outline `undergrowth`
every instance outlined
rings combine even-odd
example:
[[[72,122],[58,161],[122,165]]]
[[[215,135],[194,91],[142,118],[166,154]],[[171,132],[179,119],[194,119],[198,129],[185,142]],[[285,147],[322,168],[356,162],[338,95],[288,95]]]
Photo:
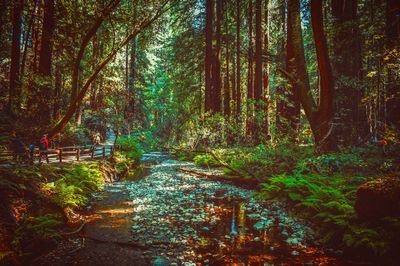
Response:
[[[143,152],[138,144],[136,138],[120,137],[118,141],[119,149],[115,152],[115,156],[108,162],[102,161],[83,161],[78,163],[57,165],[50,164],[4,167],[0,168],[0,199],[3,203],[0,207],[0,219],[7,222],[7,230],[11,233],[12,243],[7,244],[14,250],[0,253],[0,263],[8,256],[16,254],[25,260],[40,252],[40,248],[51,245],[60,237],[60,229],[66,221],[65,216],[68,211],[80,209],[87,204],[93,192],[101,190],[107,173],[105,171],[116,171],[120,173],[132,169],[132,165],[139,159]]]
[[[382,256],[392,254],[400,244],[400,217],[386,217],[374,222],[365,222],[358,220],[354,208],[357,190],[360,185],[381,176],[399,171],[399,163],[394,155],[395,150],[385,150],[377,146],[367,146],[360,148],[343,149],[339,152],[320,155],[314,153],[313,147],[307,146],[300,146],[288,143],[272,146],[260,145],[253,148],[234,148],[214,150],[220,159],[239,171],[249,173],[263,181],[258,197],[264,200],[278,200],[288,202],[298,214],[315,223],[316,227],[320,232],[322,242],[350,251],[356,254]],[[218,162],[209,154],[195,155],[193,160],[196,164],[206,166],[218,166]],[[226,174],[232,174],[232,170],[224,169]]]

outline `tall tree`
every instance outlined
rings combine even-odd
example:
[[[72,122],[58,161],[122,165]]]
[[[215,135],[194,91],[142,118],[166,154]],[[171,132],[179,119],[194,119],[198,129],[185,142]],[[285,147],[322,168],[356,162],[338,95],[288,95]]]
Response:
[[[51,106],[48,101],[52,98],[53,94],[52,87],[52,76],[51,78],[52,71],[53,37],[54,32],[55,28],[55,4],[54,0],[44,0],[44,11],[41,43],[39,64],[38,73],[41,79],[38,83],[38,95],[36,95],[36,99],[38,104],[38,114],[39,124],[43,126],[49,125],[51,120]]]
[[[213,54],[213,69],[212,73],[213,87],[213,102],[214,100],[213,109],[213,113],[221,113],[221,83],[222,85],[221,78],[221,23],[223,18],[222,15],[222,0],[218,0],[220,1],[216,1],[216,30],[215,37],[216,43],[215,48]]]
[[[254,82],[253,59],[254,55],[253,50],[253,0],[249,0],[248,9],[248,24],[249,28],[248,29],[249,33],[248,52],[248,56],[247,79],[247,103],[246,126],[246,135],[251,135],[253,131],[254,123],[253,118],[254,120],[254,111],[253,107],[254,93],[254,86],[253,80]]]
[[[262,57],[263,53],[262,48],[262,24],[261,26],[262,18],[262,0],[256,0],[255,11],[255,67],[254,90],[254,98],[256,102],[256,108],[258,112],[260,108],[259,103],[262,98],[263,73],[263,62]]]
[[[212,86],[212,79],[211,81],[212,75],[212,55],[213,51],[212,47],[213,31],[213,0],[206,0],[206,12],[205,35],[206,48],[205,53],[205,112],[208,112],[212,110],[213,103],[212,92],[213,91]]]
[[[99,12],[98,11],[98,15],[91,25],[88,31],[83,35],[77,55],[74,61],[72,79],[71,97],[70,101],[73,102],[79,93],[78,89],[79,85],[81,62],[84,56],[87,47],[90,41],[96,33],[104,21],[119,4],[121,0],[111,0],[104,9]],[[78,120],[79,113],[78,111],[76,119]]]
[[[400,79],[397,73],[399,68],[400,42],[400,1],[394,0],[388,0],[386,10],[386,47],[387,69],[387,77],[386,100],[387,98],[386,107],[387,111],[386,118],[388,124],[395,128],[400,135]]]
[[[260,138],[261,129],[263,126],[263,120],[264,116],[262,107],[263,93],[263,53],[262,46],[263,42],[262,29],[262,0],[256,0],[255,3],[255,55],[254,53],[255,59],[254,88],[255,113],[254,128],[254,141],[259,144]]]
[[[12,26],[13,28],[12,39],[11,58],[10,71],[9,94],[8,111],[15,114],[19,110],[20,106],[20,93],[21,95],[20,86],[20,60],[21,28],[21,21],[22,13],[24,2],[23,0],[15,0],[13,7]]]
[[[346,145],[349,145],[357,140],[358,136],[363,135],[359,131],[365,121],[362,117],[361,109],[362,87],[360,84],[361,74],[361,51],[360,47],[361,37],[359,29],[359,24],[357,14],[358,0],[332,0],[333,32],[333,47],[334,53],[333,68],[335,72],[336,86],[336,112],[339,117],[339,126],[335,128],[335,133],[339,141]]]
[[[323,25],[322,1],[316,0],[311,0],[311,15],[314,38],[316,44],[318,67],[321,82],[320,91],[320,96],[319,105],[317,105],[311,93],[311,89],[307,69],[305,58],[300,15],[300,0],[288,0],[288,13],[291,17],[289,25],[291,34],[289,37],[293,43],[293,47],[296,75],[292,81],[296,82],[299,88],[300,94],[300,100],[312,130],[317,149],[324,152],[328,151],[334,148],[334,144],[332,136],[333,98],[333,89],[326,42]]]
[[[270,81],[270,64],[269,59],[265,60],[264,61],[264,65],[263,84],[264,92],[263,97],[264,105],[264,116],[263,127],[262,125],[263,130],[266,135],[269,135],[269,115]],[[265,52],[264,53],[268,54],[269,52],[270,33],[269,30],[269,0],[264,0],[264,48],[263,48]]]
[[[241,32],[241,14],[240,10],[241,2],[240,0],[236,0],[236,83],[235,81],[236,87],[236,94],[235,92],[236,100],[236,111],[237,119],[240,119],[241,113],[241,64],[240,60],[241,42],[240,38]]]
[[[284,117],[286,125],[283,131],[287,133],[288,137],[296,141],[298,133],[300,120],[300,107],[299,90],[297,84],[293,83],[285,90],[284,102],[283,105],[282,116]],[[286,72],[294,74],[295,72],[295,62],[293,46],[292,34],[292,27],[288,27],[287,32],[286,55],[285,66]],[[288,13],[287,17],[287,21],[288,25],[292,23],[291,13]]]
[[[230,105],[231,96],[230,95],[230,73],[229,69],[230,60],[229,62],[230,57],[229,40],[228,13],[228,2],[224,0],[225,16],[225,26],[224,24],[225,30],[225,39],[224,37],[225,43],[225,68],[224,89],[224,113],[225,117],[230,117],[231,110]]]

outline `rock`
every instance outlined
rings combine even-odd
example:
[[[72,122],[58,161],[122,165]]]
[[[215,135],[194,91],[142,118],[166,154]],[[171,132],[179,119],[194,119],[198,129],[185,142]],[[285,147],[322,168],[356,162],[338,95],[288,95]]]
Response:
[[[293,256],[298,256],[300,253],[298,251],[294,250],[291,252],[292,257]]]
[[[363,220],[373,220],[378,219],[382,217],[394,215],[400,215],[400,177],[388,177],[386,178],[380,178],[373,181],[368,182],[360,186],[357,191],[357,198],[354,206],[356,211],[359,218]]]
[[[255,237],[254,240],[254,241],[258,241],[256,242],[260,241],[260,238],[259,237]]]
[[[152,265],[155,266],[169,266],[170,264],[168,260],[162,257],[157,257],[153,260]]]
[[[255,224],[253,226],[254,229],[259,231],[263,229],[264,229],[264,222],[262,221],[260,221]]]

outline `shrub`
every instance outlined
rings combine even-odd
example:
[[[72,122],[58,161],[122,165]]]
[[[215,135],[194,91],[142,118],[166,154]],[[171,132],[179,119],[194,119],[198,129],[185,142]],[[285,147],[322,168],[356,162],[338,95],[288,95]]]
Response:
[[[133,136],[120,136],[117,140],[117,145],[118,145],[121,152],[125,154],[127,158],[134,159],[138,159],[142,156],[143,152],[143,151],[139,143],[139,141],[137,137]]]
[[[73,208],[80,207],[87,203],[91,193],[101,189],[103,182],[103,175],[99,167],[98,162],[86,162],[84,163],[67,166],[63,169],[59,179],[53,182],[47,183],[44,187],[54,192],[54,198],[55,203],[62,207],[69,207]]]

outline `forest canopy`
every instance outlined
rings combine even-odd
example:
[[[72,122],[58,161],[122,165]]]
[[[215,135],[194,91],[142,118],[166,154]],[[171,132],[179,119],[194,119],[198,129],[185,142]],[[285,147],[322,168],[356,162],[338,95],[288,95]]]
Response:
[[[244,0],[120,1],[6,1],[1,2],[1,49],[0,60],[1,108],[5,111],[2,117],[6,124],[16,120],[15,130],[27,130],[26,134],[50,133],[51,138],[65,131],[89,129],[105,134],[106,128],[113,128],[124,133],[146,131],[156,134],[161,142],[172,144],[207,145],[257,144],[285,140],[301,143],[315,143],[317,150],[325,151],[371,142],[387,141],[397,143],[399,131],[399,2],[394,0],[384,1],[292,1]]]

